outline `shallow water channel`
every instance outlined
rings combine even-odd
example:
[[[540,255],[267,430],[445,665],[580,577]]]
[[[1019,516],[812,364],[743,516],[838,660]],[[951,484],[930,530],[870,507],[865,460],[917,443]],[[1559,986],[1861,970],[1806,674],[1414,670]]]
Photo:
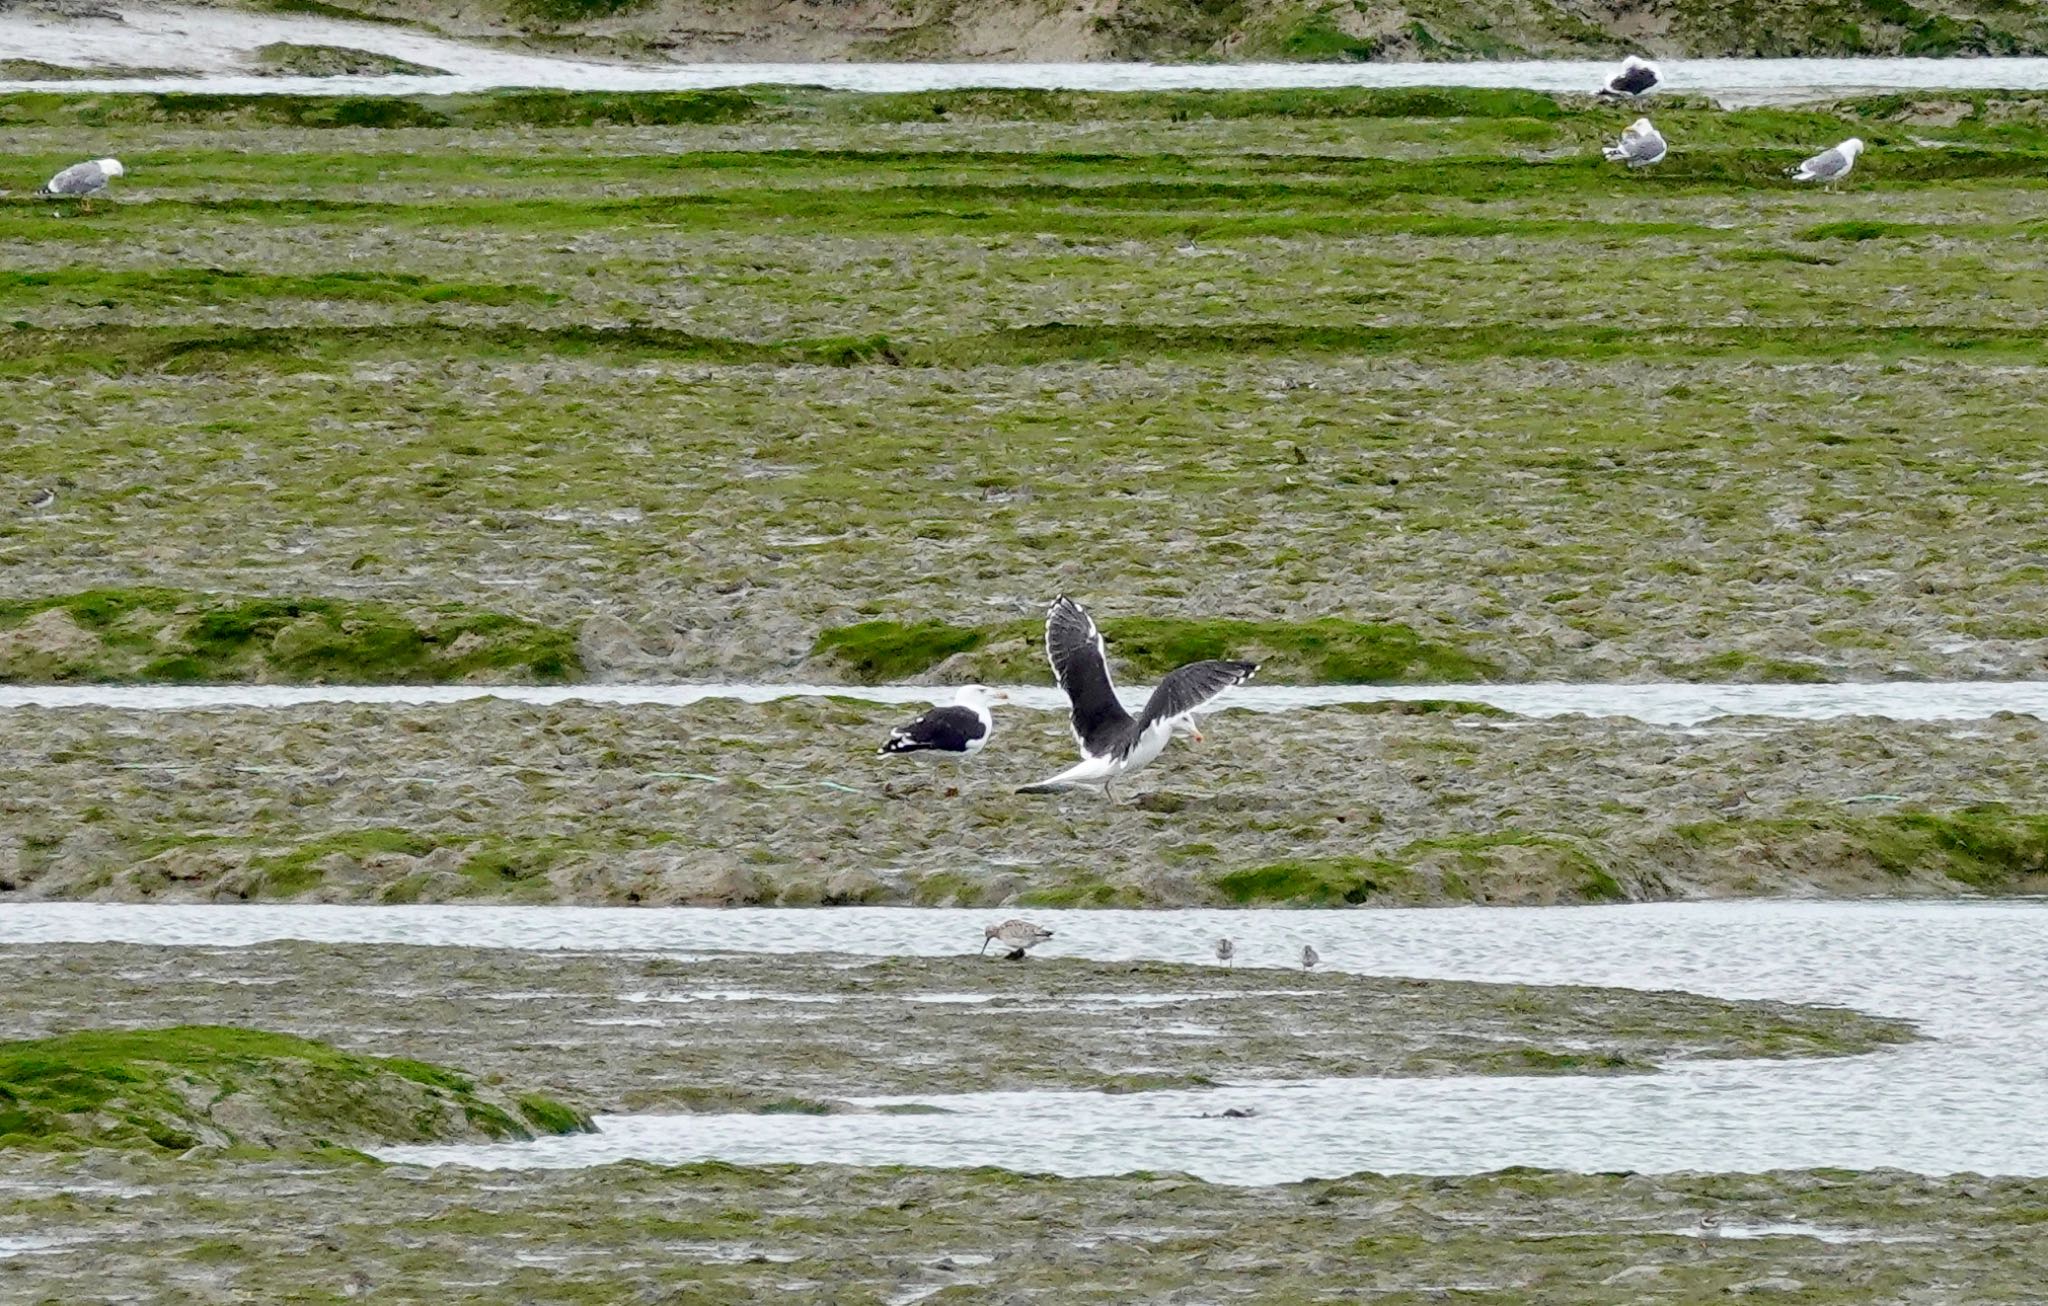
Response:
[[[1863,716],[1913,721],[1981,719],[2002,711],[2048,717],[2048,681],[1955,681],[1793,685],[1782,684],[1614,683],[1441,684],[1398,686],[1250,686],[1232,691],[1220,706],[1262,712],[1388,701],[1449,700],[1484,703],[1518,715],[1541,718],[1575,714],[1633,719],[1656,725],[1693,726],[1726,715],[1808,720]],[[802,696],[839,696],[880,703],[950,701],[951,687],[737,683],[534,686],[287,686],[251,685],[172,686],[0,686],[0,709],[98,707],[151,711],[289,707],[331,703],[426,705],[492,698],[541,705],[565,703],[684,706],[708,700],[759,702]],[[1046,686],[1011,686],[1006,690],[1020,706],[1059,711],[1067,705],[1059,689]],[[1144,702],[1145,688],[1122,691],[1133,710]]]
[[[74,66],[173,67],[188,75],[93,79],[65,83],[62,89],[241,94],[457,95],[510,87],[603,91],[672,91],[760,84],[814,86],[857,91],[928,91],[975,87],[1105,90],[1456,86],[1590,93],[1604,82],[1612,62],[1558,60],[1389,63],[1018,63],[1014,62],[834,63],[605,63],[474,44],[415,29],[301,14],[163,6],[121,7],[122,21],[64,21],[22,8],[0,13],[0,53]],[[1870,58],[1866,59],[1707,59],[1662,61],[1666,92],[1709,95],[1731,108],[1861,92],[1954,88],[2048,89],[2048,58]],[[366,49],[445,71],[441,76],[252,76],[247,67],[254,49],[274,41]],[[0,92],[51,89],[51,83],[0,80]]]
[[[1069,1175],[1176,1169],[1224,1183],[1276,1182],[1357,1171],[1465,1173],[1521,1164],[1589,1171],[1759,1170],[1815,1166],[2048,1175],[2048,1117],[2030,1106],[2048,1075],[2048,901],[1966,903],[1713,903],[1574,908],[1300,912],[1033,911],[1056,935],[1044,952],[1104,959],[1203,960],[1220,934],[1236,938],[1240,968],[1285,966],[1310,941],[1332,968],[1365,973],[1535,983],[1588,983],[1849,1006],[1920,1021],[1928,1042],[1840,1061],[1694,1063],[1645,1077],[1493,1077],[1228,1084],[1211,1090],[1109,1094],[1037,1092],[896,1098],[941,1108],[945,1114],[608,1116],[600,1134],[511,1146],[390,1149],[391,1160],[488,1166],[582,1166],[620,1159],[996,1166]],[[917,909],[651,910],[485,907],[164,906],[54,903],[13,906],[0,913],[0,944],[117,941],[218,948],[281,939],[690,954],[819,952],[934,955],[973,951],[989,912]],[[1221,1118],[1231,1107],[1252,1109],[1251,1118]]]

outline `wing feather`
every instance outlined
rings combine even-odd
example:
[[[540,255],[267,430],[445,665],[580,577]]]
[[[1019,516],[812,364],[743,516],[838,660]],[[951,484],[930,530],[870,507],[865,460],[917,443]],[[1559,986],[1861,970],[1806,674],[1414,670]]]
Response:
[[[1108,663],[1104,640],[1090,615],[1070,598],[1061,595],[1049,609],[1046,628],[1046,651],[1055,678],[1071,702],[1071,729],[1085,757],[1098,757],[1114,751],[1132,732],[1133,721],[1116,694]]]
[[[1208,660],[1185,665],[1163,678],[1150,697],[1138,721],[1138,733],[1199,709],[1228,690],[1249,680],[1257,671],[1258,663],[1227,660]]]

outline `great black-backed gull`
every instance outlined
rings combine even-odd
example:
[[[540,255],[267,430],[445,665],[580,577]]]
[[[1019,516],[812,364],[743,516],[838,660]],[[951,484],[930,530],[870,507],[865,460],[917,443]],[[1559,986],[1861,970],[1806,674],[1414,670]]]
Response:
[[[1021,919],[1012,919],[985,928],[982,952],[985,956],[990,942],[1000,943],[1006,950],[1005,956],[1011,960],[1022,960],[1030,949],[1053,937],[1053,932]]]
[[[1599,94],[1603,96],[1634,99],[1648,93],[1661,83],[1661,74],[1653,63],[1635,56],[1629,56],[1607,80]]]
[[[1661,161],[1667,153],[1666,142],[1647,117],[1637,120],[1623,131],[1617,144],[1603,149],[1603,156],[1610,161],[1624,161],[1631,169],[1651,166]]]
[[[110,181],[124,175],[125,169],[118,159],[105,158],[72,165],[55,174],[37,194],[43,198],[72,198],[80,200],[84,206],[89,208],[91,198],[105,191]]]
[[[1161,679],[1138,718],[1133,718],[1118,699],[1107,661],[1105,643],[1090,615],[1070,598],[1061,595],[1048,611],[1045,648],[1055,676],[1071,703],[1071,728],[1084,756],[1080,764],[1043,781],[1019,789],[1021,793],[1056,792],[1080,785],[1101,785],[1107,795],[1114,780],[1142,768],[1157,757],[1176,732],[1185,732],[1202,739],[1195,713],[1229,689],[1251,679],[1259,664],[1247,661],[1207,660],[1184,665]]]
[[[1009,701],[1008,694],[979,685],[968,685],[957,690],[953,704],[933,708],[908,724],[894,728],[878,750],[878,755],[928,752],[952,757],[963,763],[981,751],[992,736],[994,722],[991,709],[994,704]]]
[[[1788,173],[1794,181],[1805,182],[1819,181],[1825,185],[1831,185],[1849,174],[1858,155],[1865,146],[1861,138],[1851,138],[1838,145],[1803,161]]]

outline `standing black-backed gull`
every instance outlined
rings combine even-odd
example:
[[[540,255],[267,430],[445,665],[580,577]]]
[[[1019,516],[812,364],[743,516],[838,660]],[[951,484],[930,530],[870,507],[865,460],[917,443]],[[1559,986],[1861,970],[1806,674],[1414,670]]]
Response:
[[[927,752],[953,757],[962,764],[985,748],[993,732],[992,704],[1010,701],[1007,694],[977,684],[959,688],[951,705],[934,707],[909,724],[894,728],[878,750],[878,755]]]
[[[91,198],[105,191],[110,181],[124,175],[125,169],[118,159],[104,158],[72,165],[58,172],[36,193],[43,198],[74,198],[81,201],[82,206],[89,209]]]
[[[1803,161],[1788,173],[1794,181],[1805,182],[1817,181],[1829,186],[1848,175],[1865,144],[1859,138],[1851,138],[1838,145]]]
[[[1635,56],[1628,56],[1603,86],[1599,95],[1616,98],[1638,98],[1656,88],[1661,83],[1661,75],[1655,64]]]
[[[1623,131],[1617,144],[1603,149],[1603,157],[1610,161],[1624,161],[1632,169],[1650,166],[1660,162],[1668,152],[1666,142],[1647,117],[1637,120]]]
[[[1049,610],[1046,628],[1046,652],[1056,678],[1071,702],[1071,728],[1085,758],[1080,764],[1043,781],[1019,789],[1021,793],[1056,792],[1074,786],[1099,784],[1113,798],[1110,787],[1117,778],[1142,768],[1158,756],[1176,732],[1188,732],[1199,742],[1202,738],[1195,713],[1229,689],[1252,678],[1259,664],[1247,661],[1207,660],[1184,665],[1161,679],[1138,718],[1133,718],[1118,699],[1107,661],[1105,643],[1090,615],[1070,598],[1061,595]]]
[[[985,927],[982,953],[986,954],[990,942],[1000,943],[1006,950],[1005,955],[1008,960],[1022,960],[1030,949],[1053,937],[1053,932],[1023,919],[1011,919],[998,924]]]

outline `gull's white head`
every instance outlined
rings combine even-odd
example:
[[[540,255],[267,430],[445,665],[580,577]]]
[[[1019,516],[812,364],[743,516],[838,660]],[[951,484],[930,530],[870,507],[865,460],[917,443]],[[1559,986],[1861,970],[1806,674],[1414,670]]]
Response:
[[[1639,136],[1646,136],[1652,134],[1655,130],[1650,120],[1646,116],[1636,120],[1628,129],[1630,133]]]
[[[1171,724],[1169,738],[1184,734],[1188,736],[1196,743],[1201,743],[1205,738],[1199,727],[1199,722],[1194,714],[1190,713],[1181,717],[1175,718]]]
[[[1009,694],[1003,691],[994,691],[983,685],[975,684],[960,687],[956,692],[954,703],[980,711],[988,711],[994,704],[1010,702]]]
[[[124,167],[118,159],[110,158],[104,158],[96,161],[97,165],[104,174],[111,178],[124,176],[125,172]]]
[[[1866,145],[1860,138],[1850,138],[1836,147],[1848,158],[1854,159]]]

